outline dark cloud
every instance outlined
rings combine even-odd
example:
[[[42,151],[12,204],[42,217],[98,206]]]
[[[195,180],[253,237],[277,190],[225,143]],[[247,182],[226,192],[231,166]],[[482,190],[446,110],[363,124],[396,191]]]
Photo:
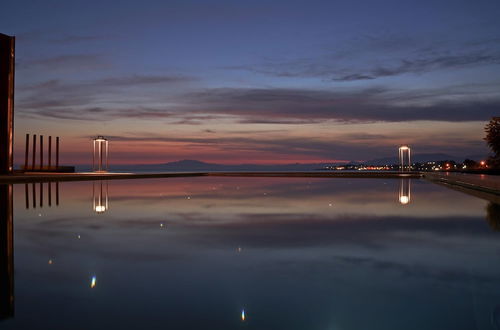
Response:
[[[347,60],[339,60],[334,56],[328,56],[324,58],[308,58],[285,62],[274,61],[260,65],[246,65],[227,67],[225,69],[238,70],[242,70],[281,77],[289,77],[293,78],[308,77],[315,77],[340,82],[345,81],[368,80],[410,73],[417,74],[446,69],[458,69],[469,66],[492,65],[496,65],[500,64],[500,51],[479,51],[475,52],[458,54],[440,53],[429,52],[429,54],[409,55],[404,55],[400,58],[393,58],[377,63],[377,61],[371,61],[372,66],[367,68],[365,63],[353,63]]]
[[[197,93],[186,94],[185,100],[188,104],[184,105],[183,109],[190,112],[214,113],[240,116],[243,122],[260,123],[303,123],[329,119],[348,122],[363,121],[385,121],[392,122],[418,120],[458,121],[486,120],[495,115],[500,107],[500,99],[477,101],[436,101],[421,105],[412,104],[405,106],[399,104],[406,102],[406,94],[395,95],[382,88],[373,88],[362,90],[356,92],[348,91],[308,90],[304,89],[247,89],[226,88],[222,89],[212,89]]]
[[[498,114],[500,107],[500,99],[484,98],[480,100],[476,95],[457,89],[442,90],[438,93],[431,91],[405,92],[395,93],[383,88],[369,88],[356,91],[273,88],[262,89],[240,88],[224,88],[210,89],[168,96],[162,94],[157,97],[167,105],[158,105],[158,100],[153,100],[155,105],[148,105],[149,99],[142,104],[140,94],[124,95],[122,88],[128,87],[171,86],[181,86],[195,78],[179,76],[130,76],[67,84],[57,80],[48,81],[40,84],[20,88],[22,96],[17,103],[21,113],[25,115],[72,119],[86,119],[89,112],[100,112],[102,120],[127,117],[147,119],[170,118],[172,124],[198,125],[223,118],[246,124],[255,123],[278,124],[311,124],[329,120],[344,122],[374,122],[378,121],[393,122],[420,120],[451,121],[452,122],[486,120]],[[102,99],[106,101],[107,106],[95,105]],[[457,99],[457,92],[463,96]]]
[[[456,42],[449,40],[430,41],[426,39],[409,37],[396,34],[380,33],[382,34],[362,35],[333,46],[325,46],[322,55],[292,59],[287,57],[271,59],[265,59],[262,63],[228,66],[223,69],[240,70],[281,77],[299,78],[304,77],[308,78],[313,77],[340,82],[347,82],[361,80],[368,80],[405,74],[419,74],[446,69],[458,69],[475,66],[500,65],[500,49],[497,42],[499,37],[486,38]]]
[[[483,53],[478,53],[474,54],[448,55],[410,60],[406,59],[397,61],[396,65],[381,66],[366,70],[365,72],[350,73],[342,76],[335,75],[331,80],[338,81],[370,80],[383,77],[394,76],[402,74],[411,73],[419,74],[436,70],[452,68],[459,68],[474,65],[500,64],[500,53],[493,54]]]
[[[122,77],[113,77],[89,81],[71,82],[66,82],[59,80],[51,80],[31,85],[20,86],[16,105],[22,116],[83,120],[93,120],[95,113],[99,113],[102,120],[107,120],[115,118],[165,118],[172,116],[172,110],[155,108],[145,105],[130,105],[138,102],[130,102],[124,107],[123,100],[128,96],[123,94],[123,88],[149,87],[156,86],[161,87],[187,83],[195,78],[183,76],[157,75],[134,75]],[[98,105],[102,99],[106,99],[107,106]]]

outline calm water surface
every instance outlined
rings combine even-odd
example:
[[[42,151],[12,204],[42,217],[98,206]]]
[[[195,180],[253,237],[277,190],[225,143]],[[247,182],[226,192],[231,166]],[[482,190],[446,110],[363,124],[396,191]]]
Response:
[[[221,178],[207,177],[97,182],[59,183],[56,196],[56,183],[46,184],[15,185],[13,189],[14,257],[8,258],[8,250],[2,249],[1,312],[6,318],[0,322],[0,329],[346,329],[500,329],[500,241],[498,205],[420,180],[405,181],[379,179]],[[3,187],[0,202],[2,229],[9,220],[9,187]],[[9,274],[14,276],[14,286],[10,285]],[[10,304],[10,292],[15,298]]]

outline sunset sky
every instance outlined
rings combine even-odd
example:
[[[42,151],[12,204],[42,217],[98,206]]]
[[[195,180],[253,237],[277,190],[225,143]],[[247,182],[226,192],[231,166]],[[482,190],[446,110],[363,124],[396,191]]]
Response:
[[[62,163],[85,164],[91,161],[91,137],[100,134],[110,138],[111,163],[157,163],[188,159],[230,164],[243,163],[293,163],[365,160],[396,155],[398,144],[410,143],[416,153],[445,153],[462,157],[487,153],[483,128],[491,116],[500,115],[500,6],[499,0],[381,1],[208,0],[152,1],[17,1],[3,2],[0,12],[0,32],[16,36],[15,163],[20,164],[24,156],[24,134],[33,133],[62,137]]]

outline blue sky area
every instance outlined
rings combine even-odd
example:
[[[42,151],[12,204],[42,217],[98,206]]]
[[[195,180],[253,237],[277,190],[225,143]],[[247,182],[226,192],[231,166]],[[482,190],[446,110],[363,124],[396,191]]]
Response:
[[[25,133],[61,136],[64,160],[68,163],[89,163],[90,136],[101,134],[110,137],[113,161],[117,163],[158,163],[188,158],[221,163],[280,163],[361,160],[395,155],[399,144],[410,143],[416,153],[441,152],[459,156],[487,154],[483,129],[489,118],[500,113],[500,1],[289,1],[184,1],[13,1],[3,4],[0,14],[0,32],[16,36],[16,162],[22,159]]]

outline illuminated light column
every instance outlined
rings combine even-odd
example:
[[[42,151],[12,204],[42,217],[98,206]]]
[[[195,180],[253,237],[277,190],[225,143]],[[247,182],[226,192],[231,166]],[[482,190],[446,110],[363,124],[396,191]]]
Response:
[[[403,145],[399,147],[399,161],[400,171],[402,171],[402,172],[406,170],[411,171],[411,151],[410,147],[406,145]]]
[[[93,184],[93,210],[97,213],[103,213],[107,211],[108,207],[108,182],[99,181],[97,185],[94,181]]]
[[[95,172],[104,172],[108,171],[109,162],[108,159],[108,140],[101,136],[99,136],[93,139],[93,155],[92,170]]]
[[[406,178],[404,178],[400,180],[399,193],[399,203],[403,205],[406,205],[410,203],[411,199],[411,183],[410,179]]]

